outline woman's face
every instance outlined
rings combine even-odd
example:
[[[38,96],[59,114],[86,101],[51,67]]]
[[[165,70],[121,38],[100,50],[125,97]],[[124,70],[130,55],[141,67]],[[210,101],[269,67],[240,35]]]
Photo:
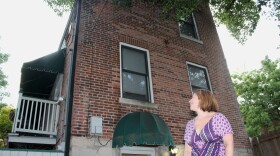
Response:
[[[195,94],[193,94],[192,99],[189,101],[190,105],[190,110],[195,111],[197,111],[199,108],[199,104],[200,100],[199,100],[197,95]]]

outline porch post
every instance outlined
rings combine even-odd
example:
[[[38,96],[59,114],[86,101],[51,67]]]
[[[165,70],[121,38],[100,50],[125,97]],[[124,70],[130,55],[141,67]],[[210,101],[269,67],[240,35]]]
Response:
[[[19,93],[18,101],[17,106],[15,113],[14,121],[12,129],[12,133],[15,133],[16,131],[16,127],[18,120],[19,111],[21,106],[22,94],[23,93]]]

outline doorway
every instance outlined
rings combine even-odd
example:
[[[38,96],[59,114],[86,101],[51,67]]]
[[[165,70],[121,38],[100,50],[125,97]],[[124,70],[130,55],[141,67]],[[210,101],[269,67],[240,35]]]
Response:
[[[153,147],[135,147],[137,146],[131,147],[127,147],[125,146],[121,148],[120,149],[121,156],[155,156],[155,148]]]

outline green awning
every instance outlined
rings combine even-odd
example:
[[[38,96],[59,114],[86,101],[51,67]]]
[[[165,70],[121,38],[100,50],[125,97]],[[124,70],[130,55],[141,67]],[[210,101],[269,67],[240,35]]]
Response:
[[[62,49],[62,50],[55,52],[45,56],[29,62],[24,63],[21,70],[26,69],[40,71],[51,73],[63,73],[64,67],[65,53],[66,49]]]
[[[51,91],[54,83],[58,74],[59,73],[63,73],[64,68],[65,56],[65,49],[63,49],[56,52],[50,54],[29,62],[24,63],[21,70],[20,92],[27,96],[29,96],[41,98],[48,98]]]
[[[174,146],[174,144],[172,136],[166,124],[158,115],[147,112],[134,112],[126,115],[120,119],[115,129],[113,136],[113,141],[112,146],[113,148],[117,147],[128,146],[150,145],[161,146]]]

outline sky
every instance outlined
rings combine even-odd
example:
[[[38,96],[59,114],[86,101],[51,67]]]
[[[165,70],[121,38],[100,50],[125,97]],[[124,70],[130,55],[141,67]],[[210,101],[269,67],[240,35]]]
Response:
[[[3,102],[16,106],[18,98],[18,95],[22,64],[36,59],[58,50],[58,47],[62,37],[70,13],[68,13],[61,17],[57,16],[51,8],[42,0],[14,1],[4,0],[0,0],[0,51],[10,55],[8,62],[0,66],[5,74],[8,76],[8,85],[6,91],[10,92],[10,96],[3,99]],[[246,71],[250,71],[261,67],[260,63],[265,57],[267,55],[273,60],[280,58],[280,49],[276,49],[280,44],[280,30],[275,22],[262,17],[255,32],[244,45],[239,44],[236,40],[232,38],[224,26],[219,26],[217,29],[230,73],[240,73]]]

